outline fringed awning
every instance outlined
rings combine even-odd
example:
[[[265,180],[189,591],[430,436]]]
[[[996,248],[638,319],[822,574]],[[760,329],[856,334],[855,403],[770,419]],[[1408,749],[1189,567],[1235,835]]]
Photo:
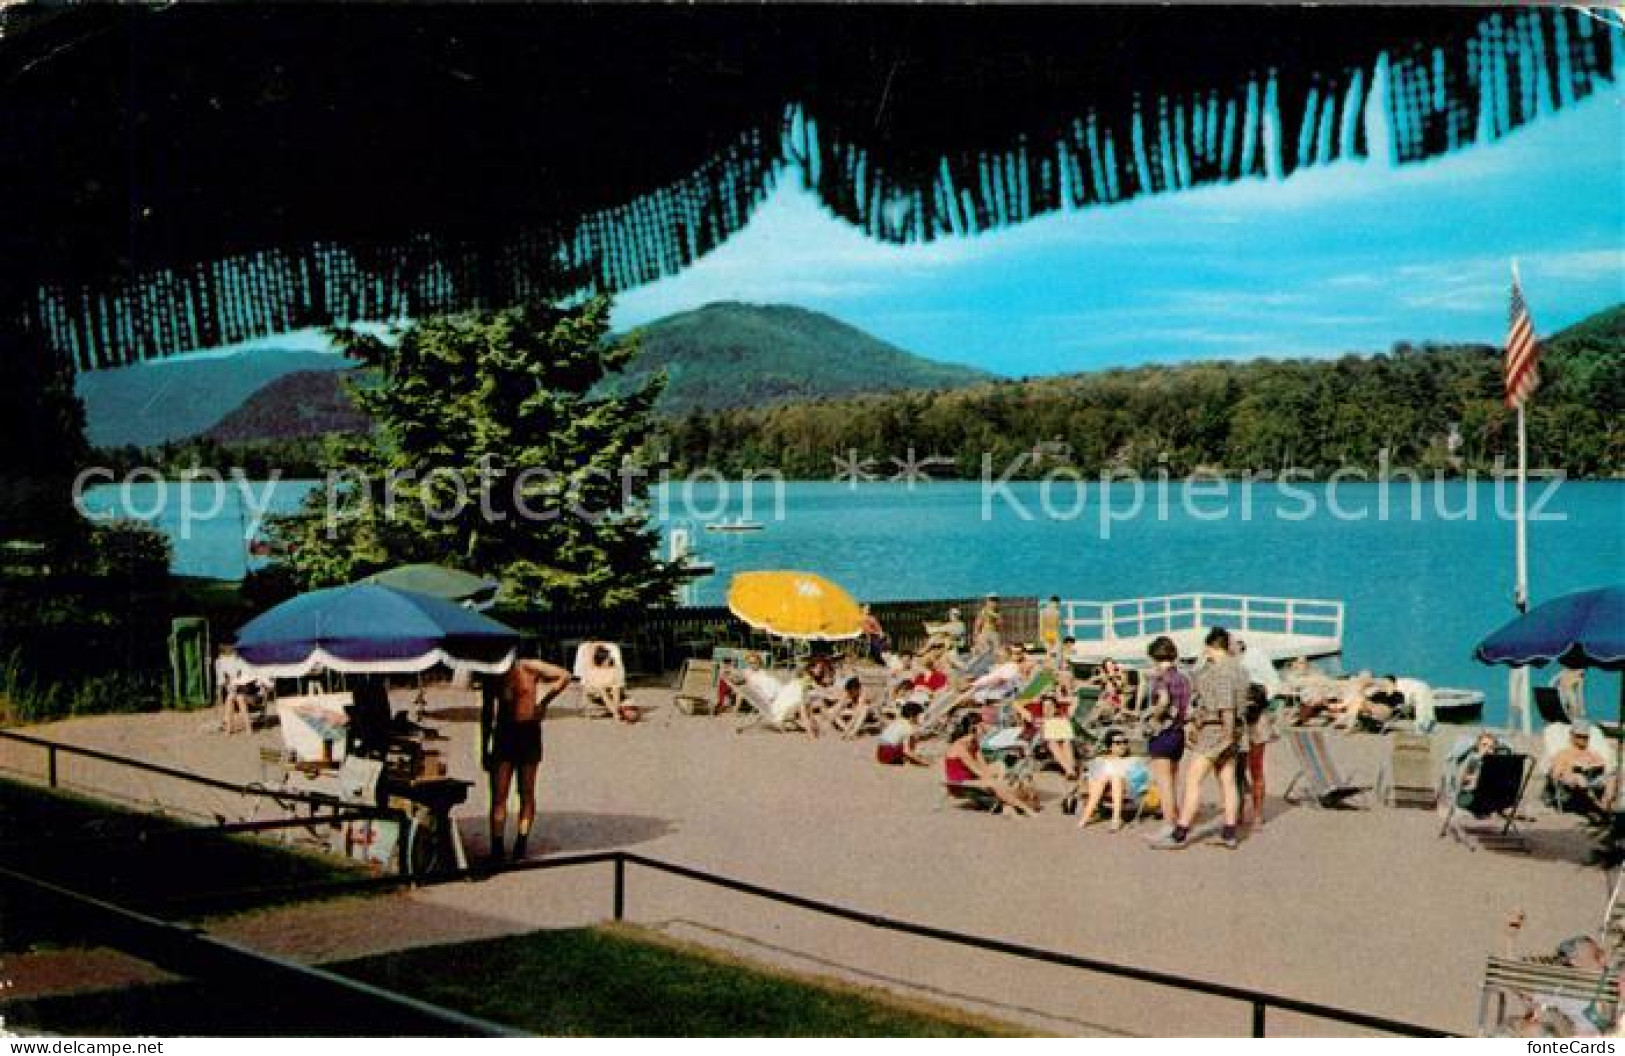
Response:
[[[738,231],[790,165],[835,213],[880,240],[914,242],[1005,227],[1042,214],[1257,176],[1274,178],[1368,151],[1362,113],[1382,77],[1388,139],[1399,162],[1420,161],[1488,140],[1584,98],[1612,79],[1622,39],[1616,14],[1557,8],[802,7],[177,5],[9,9],[0,14],[0,166],[7,190],[1,237],[9,266],[0,308],[89,370],[321,324],[511,303],[570,273],[616,291],[674,273]]]

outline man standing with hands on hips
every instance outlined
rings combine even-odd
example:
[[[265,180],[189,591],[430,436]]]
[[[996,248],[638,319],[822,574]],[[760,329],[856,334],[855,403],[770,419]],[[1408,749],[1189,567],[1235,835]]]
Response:
[[[542,723],[549,705],[568,688],[573,678],[567,670],[539,660],[517,660],[505,674],[486,678],[482,686],[481,731],[481,762],[490,779],[490,851],[493,862],[504,858],[508,797],[517,772],[520,810],[511,859],[523,860],[535,815],[535,785],[543,753]]]

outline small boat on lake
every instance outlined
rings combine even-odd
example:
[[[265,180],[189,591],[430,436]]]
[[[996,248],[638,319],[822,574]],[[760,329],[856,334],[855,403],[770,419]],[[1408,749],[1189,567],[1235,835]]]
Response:
[[[765,526],[762,522],[747,520],[739,517],[728,520],[708,523],[704,526],[706,531],[715,532],[750,532],[763,530]]]
[[[677,562],[684,576],[690,578],[702,578],[715,573],[716,569],[715,563],[707,559],[690,556]]]
[[[1453,688],[1435,688],[1433,692],[1434,712],[1438,722],[1446,724],[1463,724],[1478,721],[1482,716],[1485,699],[1485,694],[1479,691]]]

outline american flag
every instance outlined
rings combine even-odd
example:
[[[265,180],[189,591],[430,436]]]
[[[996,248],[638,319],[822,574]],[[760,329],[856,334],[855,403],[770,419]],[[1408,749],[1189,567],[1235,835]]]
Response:
[[[1518,278],[1514,274],[1511,292],[1509,330],[1507,339],[1505,367],[1505,402],[1507,407],[1515,409],[1521,406],[1539,385],[1538,364],[1539,346],[1534,334],[1532,321],[1523,297]]]

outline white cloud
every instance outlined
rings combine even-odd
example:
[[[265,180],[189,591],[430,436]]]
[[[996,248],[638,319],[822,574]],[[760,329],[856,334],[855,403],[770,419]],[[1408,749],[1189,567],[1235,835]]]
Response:
[[[788,178],[770,195],[744,230],[677,276],[622,294],[617,303],[616,325],[633,326],[668,313],[719,300],[762,302],[832,301],[895,292],[908,283],[924,281],[946,270],[979,261],[984,244],[975,239],[946,239],[921,245],[899,246],[874,240],[827,212],[813,196]]]
[[[1531,263],[1542,275],[1557,279],[1576,281],[1587,281],[1612,277],[1621,288],[1625,286],[1625,247],[1593,250],[1579,250],[1563,253],[1537,254],[1530,258]],[[1625,295],[1625,287],[1620,291]]]

